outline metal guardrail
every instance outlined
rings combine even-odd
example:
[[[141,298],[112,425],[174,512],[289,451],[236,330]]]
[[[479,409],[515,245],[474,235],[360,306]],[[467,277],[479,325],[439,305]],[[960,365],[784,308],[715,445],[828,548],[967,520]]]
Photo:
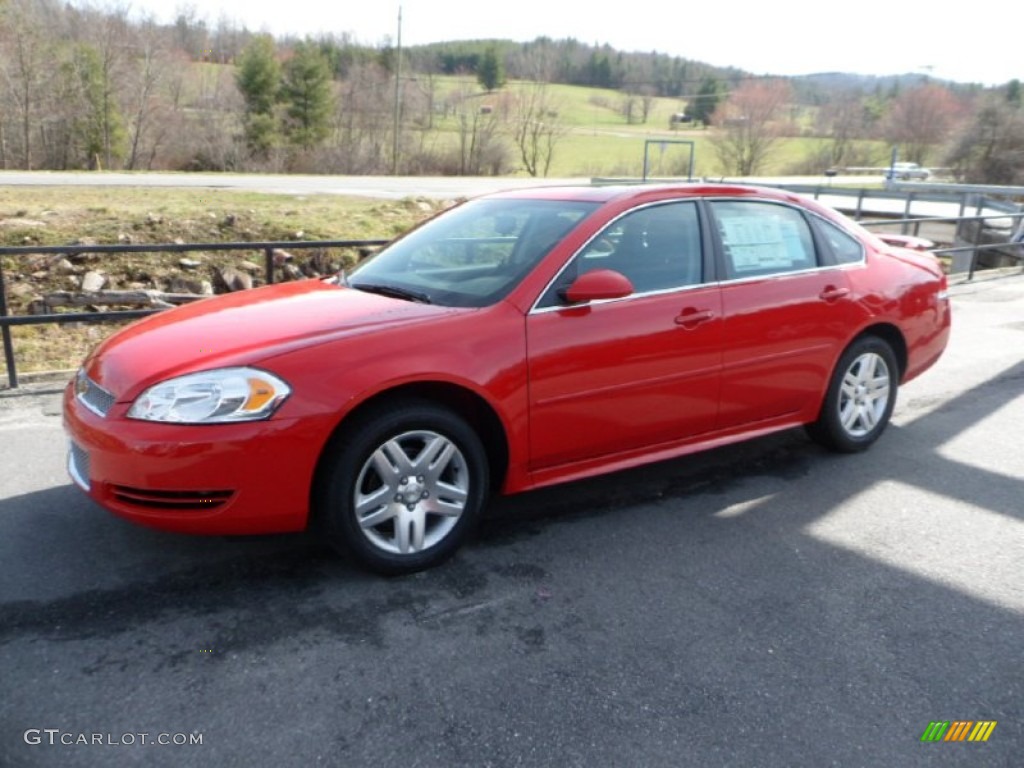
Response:
[[[220,251],[239,252],[264,251],[264,277],[267,284],[275,283],[275,252],[280,251],[372,247],[384,245],[389,240],[331,240],[327,241],[287,241],[212,243],[125,245],[13,246],[0,247],[0,331],[2,335],[4,355],[10,388],[17,388],[18,382],[11,330],[12,326],[52,323],[99,322],[140,318],[164,310],[156,309],[55,313],[13,316],[9,313],[2,257],[48,254],[71,256],[83,253],[93,254],[116,253],[179,253]]]
[[[991,220],[1004,221],[1009,218],[1015,221],[1016,225],[1009,230],[1013,232],[1019,232],[1024,213],[981,216],[949,217],[923,217],[911,219],[883,219],[858,222],[866,228],[881,228],[888,225],[900,225],[903,231],[899,234],[911,234],[917,237],[921,237],[921,228],[926,225],[945,224],[956,224],[957,239],[971,239],[970,243],[945,247],[934,248],[930,251],[940,256],[949,255],[955,260],[958,254],[971,254],[967,264],[968,280],[973,279],[976,270],[979,253],[986,251],[997,251],[1002,256],[1014,259],[1024,264],[1024,244],[1008,238],[1006,242],[983,243],[986,231],[985,222]],[[966,225],[976,225],[968,238],[960,237]]]
[[[995,210],[1012,214],[1021,212],[1020,206],[1008,200],[994,197],[990,194],[978,194],[975,187],[967,188],[950,185],[936,185],[937,189],[922,183],[908,184],[892,184],[884,189],[872,189],[831,186],[827,184],[764,184],[760,186],[776,186],[817,200],[822,197],[837,198],[850,198],[850,205],[835,206],[849,212],[853,219],[860,221],[865,213],[865,204],[872,200],[902,203],[902,218],[912,219],[914,205],[921,203],[938,203],[957,206],[959,218],[963,218],[969,210],[974,210],[977,216],[985,210]],[[988,187],[988,191],[1003,189]],[[875,209],[871,213],[877,214],[879,210]]]

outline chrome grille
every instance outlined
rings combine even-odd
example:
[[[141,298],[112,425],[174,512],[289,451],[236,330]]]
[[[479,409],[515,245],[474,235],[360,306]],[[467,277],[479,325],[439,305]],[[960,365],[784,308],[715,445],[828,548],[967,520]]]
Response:
[[[86,491],[90,490],[90,460],[88,452],[71,440],[69,447],[68,456],[68,465],[67,470],[74,482]]]
[[[77,398],[90,410],[101,417],[105,417],[115,402],[115,396],[98,385],[82,371],[77,374],[75,389]]]

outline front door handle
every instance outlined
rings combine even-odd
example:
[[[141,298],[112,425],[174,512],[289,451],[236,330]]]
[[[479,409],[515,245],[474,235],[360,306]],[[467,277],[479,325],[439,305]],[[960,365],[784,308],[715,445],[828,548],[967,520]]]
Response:
[[[829,285],[819,294],[819,298],[827,302],[833,302],[848,295],[850,291],[848,288]]]
[[[702,323],[710,320],[714,318],[714,311],[707,309],[699,309],[692,307],[688,307],[675,317],[675,323],[680,326],[686,329],[691,329]]]

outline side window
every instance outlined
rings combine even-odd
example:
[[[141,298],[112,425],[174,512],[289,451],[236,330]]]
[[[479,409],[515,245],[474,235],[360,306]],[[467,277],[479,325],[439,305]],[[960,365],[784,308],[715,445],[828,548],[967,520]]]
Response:
[[[696,203],[690,201],[656,205],[629,212],[604,229],[567,266],[539,303],[538,307],[557,306],[563,303],[559,294],[581,274],[596,269],[610,269],[625,275],[632,283],[636,293],[640,294],[700,284],[703,280],[703,256],[701,235]]]
[[[865,256],[862,244],[854,237],[837,226],[823,219],[816,219],[817,231],[828,245],[834,257],[837,264],[851,264],[863,262]]]
[[[809,227],[804,217],[799,211],[780,204],[744,201],[715,201],[710,204],[718,229],[723,247],[727,278],[732,279],[780,274],[814,268],[819,265]]]

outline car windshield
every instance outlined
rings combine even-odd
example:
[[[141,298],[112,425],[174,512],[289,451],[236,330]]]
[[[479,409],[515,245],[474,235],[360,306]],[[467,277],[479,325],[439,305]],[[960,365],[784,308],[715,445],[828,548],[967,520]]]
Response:
[[[505,297],[522,279],[572,228],[598,206],[594,203],[574,201],[506,199],[486,199],[466,203],[429,221],[359,265],[348,276],[348,285],[353,288],[400,298],[448,306],[481,307],[490,305]]]

